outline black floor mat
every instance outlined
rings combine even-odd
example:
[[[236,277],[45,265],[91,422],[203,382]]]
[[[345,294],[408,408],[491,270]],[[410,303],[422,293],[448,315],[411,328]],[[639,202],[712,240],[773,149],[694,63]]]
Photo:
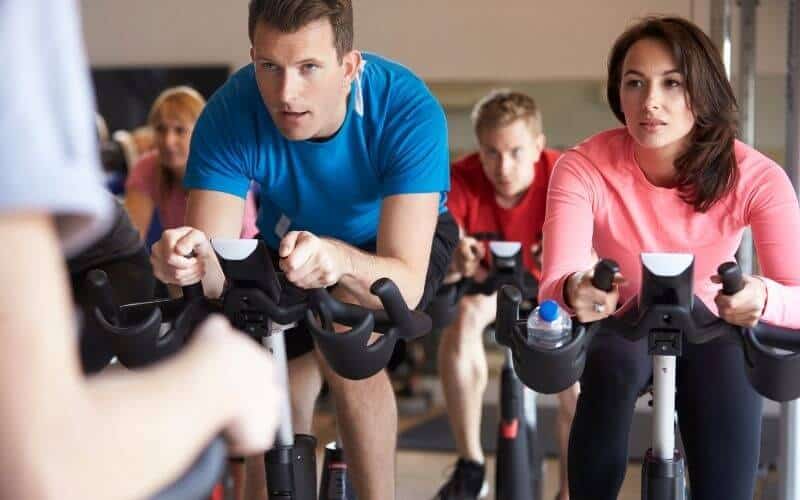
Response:
[[[443,452],[455,452],[455,446],[446,415],[443,413],[418,424],[401,433],[398,438],[398,449],[408,449]],[[641,461],[643,454],[650,446],[651,419],[649,414],[636,412],[634,416],[629,443],[629,456],[631,460]],[[557,409],[553,407],[539,407],[538,412],[538,432],[545,456],[554,457],[558,456],[558,450],[554,425]],[[761,463],[774,464],[778,453],[778,417],[765,417],[763,421],[761,459]],[[494,453],[496,449],[497,424],[499,415],[497,406],[487,405],[483,407],[481,426],[481,439],[483,450],[488,453]]]

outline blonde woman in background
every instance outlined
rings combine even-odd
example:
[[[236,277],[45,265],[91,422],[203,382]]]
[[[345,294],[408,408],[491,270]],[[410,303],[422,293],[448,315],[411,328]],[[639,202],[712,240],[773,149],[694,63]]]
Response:
[[[187,192],[182,185],[189,154],[190,140],[195,124],[205,105],[205,100],[199,92],[187,86],[180,86],[167,89],[158,96],[149,112],[148,123],[154,133],[154,149],[142,155],[131,170],[126,183],[125,206],[135,227],[139,230],[141,237],[145,240],[154,211],[157,210],[163,230],[184,226]],[[256,221],[256,208],[254,198],[251,192],[247,197],[241,236],[249,239],[257,234]]]

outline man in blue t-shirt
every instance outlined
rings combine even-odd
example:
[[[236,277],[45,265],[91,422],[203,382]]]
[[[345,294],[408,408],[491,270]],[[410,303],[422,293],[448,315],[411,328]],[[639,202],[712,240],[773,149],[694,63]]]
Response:
[[[249,29],[252,64],[239,70],[211,99],[194,129],[185,182],[190,191],[186,227],[167,231],[153,249],[154,270],[163,281],[183,285],[202,279],[208,295],[219,295],[223,285],[221,270],[208,244],[208,237],[238,237],[247,189],[252,180],[262,185],[258,225],[262,237],[273,250],[288,279],[302,288],[332,287],[339,298],[371,307],[381,307],[368,287],[383,276],[395,280],[409,305],[422,307],[432,298],[447,269],[458,231],[445,207],[445,192],[450,188],[446,124],[443,111],[421,80],[404,67],[378,56],[353,50],[352,6],[350,0],[250,0]],[[313,345],[305,331],[287,334],[295,425],[299,432],[309,432],[314,403],[324,375],[335,397],[339,426],[359,498],[384,500],[394,497],[394,451],[396,431],[396,406],[386,372],[361,381],[346,380],[332,372],[321,357],[312,355]],[[197,257],[185,258],[193,249]]]

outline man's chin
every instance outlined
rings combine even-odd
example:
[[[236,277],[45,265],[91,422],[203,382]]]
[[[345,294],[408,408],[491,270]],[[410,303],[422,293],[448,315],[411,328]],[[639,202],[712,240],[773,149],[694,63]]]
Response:
[[[280,132],[287,140],[294,141],[303,141],[307,140],[312,139],[314,134],[306,128],[296,128],[278,127]]]

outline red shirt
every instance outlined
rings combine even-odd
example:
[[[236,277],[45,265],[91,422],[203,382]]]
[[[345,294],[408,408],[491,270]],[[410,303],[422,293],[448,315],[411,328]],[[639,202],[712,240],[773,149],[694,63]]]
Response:
[[[523,263],[533,276],[540,279],[540,270],[534,262],[532,247],[540,242],[545,215],[547,187],[553,167],[562,152],[546,148],[536,163],[532,167],[535,171],[533,182],[517,205],[508,209],[498,206],[493,185],[484,173],[478,152],[471,154],[451,164],[451,187],[447,203],[450,211],[467,235],[479,232],[497,232],[504,240],[521,242],[523,246]]]

